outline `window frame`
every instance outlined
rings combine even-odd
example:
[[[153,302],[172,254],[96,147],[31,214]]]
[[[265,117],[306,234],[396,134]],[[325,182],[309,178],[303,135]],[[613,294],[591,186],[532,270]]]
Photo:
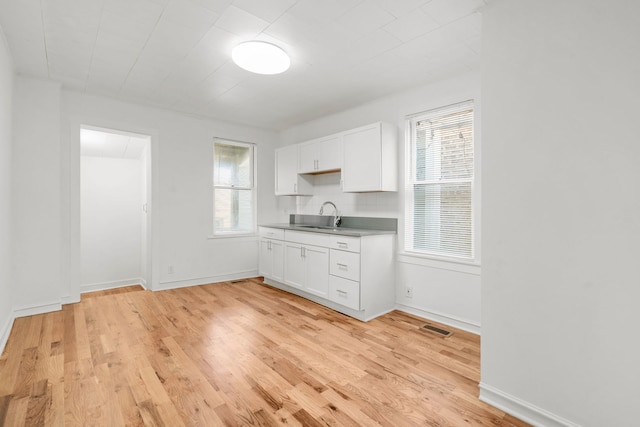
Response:
[[[408,262],[410,258],[429,260],[436,262],[450,262],[463,265],[479,266],[479,231],[476,227],[479,220],[480,201],[479,196],[479,173],[478,106],[475,99],[469,99],[441,106],[405,116],[405,180],[403,226],[404,230],[402,247],[399,255]],[[473,153],[473,172],[471,178],[462,178],[454,180],[447,180],[446,184],[462,183],[466,182],[470,184],[470,241],[471,256],[467,257],[444,251],[417,250],[413,245],[414,223],[415,210],[414,185],[429,183],[427,180],[418,180],[416,174],[416,123],[426,119],[471,109],[471,129]]]
[[[238,238],[256,235],[257,231],[257,155],[257,147],[255,143],[215,137],[213,141],[211,157],[212,167],[211,183],[212,207],[211,213],[212,217],[211,221],[212,233],[209,238]],[[246,231],[232,230],[234,231],[217,231],[215,226],[216,218],[216,189],[227,190],[239,190],[251,192],[251,206],[252,210],[251,225],[251,229]],[[216,147],[218,144],[242,147],[247,147],[250,151],[250,186],[240,186],[216,184],[215,179],[216,167],[215,163]]]

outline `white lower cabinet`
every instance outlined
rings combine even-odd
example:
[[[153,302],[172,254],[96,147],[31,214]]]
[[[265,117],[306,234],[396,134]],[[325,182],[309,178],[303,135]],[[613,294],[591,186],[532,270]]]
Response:
[[[265,277],[270,277],[281,282],[284,278],[284,234],[283,230],[260,227],[260,237],[259,268],[259,274]]]
[[[395,305],[394,263],[395,235],[371,235],[360,237],[345,236],[286,230],[284,234],[283,248],[284,268],[283,277],[265,274],[265,282],[271,285],[297,294],[356,318],[366,321],[392,310]],[[264,250],[261,242],[260,260],[261,272],[263,263],[262,257],[273,256],[273,248],[271,254]]]
[[[327,297],[329,289],[329,249],[325,247],[287,241],[285,244],[285,260],[284,283],[299,288],[318,296]],[[315,240],[319,243],[323,243],[326,236],[312,236],[307,238],[295,239],[304,241],[310,238]]]
[[[360,270],[361,266],[359,253],[350,252],[341,250],[331,249],[330,252],[330,274],[336,276],[342,277],[351,280],[356,281],[360,281]]]
[[[283,280],[284,276],[284,255],[283,251],[285,242],[277,240],[262,238],[260,242],[259,274],[266,277],[271,277],[277,280]]]
[[[355,310],[360,310],[360,283],[356,281],[346,279],[336,276],[331,275],[329,279],[329,299],[332,301]]]

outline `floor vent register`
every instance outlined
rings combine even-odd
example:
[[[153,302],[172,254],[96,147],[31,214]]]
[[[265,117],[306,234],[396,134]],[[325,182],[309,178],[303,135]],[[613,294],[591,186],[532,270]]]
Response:
[[[420,330],[433,333],[442,337],[448,337],[454,334],[450,331],[428,324],[424,324],[420,329]]]

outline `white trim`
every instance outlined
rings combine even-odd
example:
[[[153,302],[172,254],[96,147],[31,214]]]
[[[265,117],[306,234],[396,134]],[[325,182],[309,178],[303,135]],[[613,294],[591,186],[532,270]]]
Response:
[[[97,283],[89,284],[80,284],[80,294],[85,293],[119,288],[129,286],[136,285],[140,285],[146,289],[146,283],[142,278],[138,277],[139,278],[134,278],[115,281]]]
[[[258,147],[255,143],[226,139],[219,137],[214,137],[212,148],[211,164],[213,169],[212,192],[211,232],[207,237],[208,239],[225,238],[230,238],[235,236],[242,237],[249,235],[256,235],[258,227],[257,223],[258,213],[258,164]],[[235,230],[226,232],[223,231],[216,234],[215,223],[216,196],[215,195],[216,189],[220,189],[243,190],[251,192],[252,225],[252,229],[248,231]],[[244,147],[248,146],[250,150],[251,170],[250,187],[215,185],[215,148],[218,143],[222,145],[232,145],[240,147]]]
[[[161,281],[158,286],[152,290],[156,291],[174,289],[215,283],[253,278],[259,276],[257,269],[253,270],[244,271],[222,275],[199,278],[170,281]]]
[[[427,310],[417,308],[402,304],[396,304],[396,309],[400,311],[421,317],[430,320],[463,330],[477,335],[481,335],[481,328],[480,324],[468,320],[445,314]]]
[[[4,350],[10,335],[15,318],[14,313],[12,312],[6,322],[0,330],[0,355],[4,354]]]
[[[404,170],[403,213],[401,249],[413,245],[414,226],[413,219],[415,209],[413,197],[415,185],[452,184],[471,184],[471,198],[470,202],[471,216],[470,233],[471,257],[458,257],[454,254],[425,253],[424,255],[456,261],[475,263],[478,259],[475,251],[479,246],[476,236],[476,230],[480,226],[475,212],[479,205],[475,192],[477,191],[476,176],[480,173],[476,156],[476,152],[480,147],[476,145],[476,139],[478,135],[476,131],[476,103],[472,96],[472,98],[416,113],[409,114],[405,116]],[[417,158],[416,133],[416,127],[421,120],[437,119],[446,115],[466,112],[471,109],[471,123],[473,155],[473,170],[470,178],[445,178],[441,176],[439,180],[417,180],[415,159]],[[455,238],[455,242],[466,242],[466,239]]]
[[[30,306],[14,309],[14,318],[18,318],[23,317],[40,314],[52,312],[61,310],[62,306],[61,301],[57,301],[57,302],[38,305]]]
[[[79,296],[73,296],[67,295],[69,296],[63,296],[61,299],[61,304],[63,305],[70,304],[79,303],[81,300]]]
[[[397,255],[397,262],[423,266],[473,275],[480,276],[481,272],[481,265],[473,262],[457,261],[449,259],[440,259],[404,252],[399,252]]]
[[[516,397],[482,382],[479,385],[480,391],[479,400],[491,405],[513,416],[534,426],[547,427],[581,427],[579,425]]]
[[[146,276],[146,288],[152,288],[159,282],[160,272],[160,239],[156,236],[160,236],[160,205],[159,196],[160,192],[159,177],[160,162],[158,153],[160,141],[160,132],[156,129],[141,127],[136,123],[120,120],[105,120],[92,114],[79,113],[61,115],[68,120],[65,124],[67,134],[63,141],[67,146],[62,148],[67,151],[69,164],[68,179],[68,203],[66,215],[69,222],[69,238],[64,249],[68,251],[68,277],[67,294],[60,299],[65,304],[80,302],[81,283],[80,272],[81,267],[80,196],[80,129],[85,128],[98,129],[103,131],[127,135],[148,136],[150,158],[147,166],[151,172],[151,193],[148,200],[149,211],[148,216],[148,238],[147,258],[151,264]]]

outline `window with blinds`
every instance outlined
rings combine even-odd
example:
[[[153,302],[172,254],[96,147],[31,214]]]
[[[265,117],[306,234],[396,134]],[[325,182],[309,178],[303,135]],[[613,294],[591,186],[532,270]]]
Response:
[[[214,144],[213,163],[214,235],[228,235],[253,233],[255,229],[255,221],[254,160],[254,148],[252,144],[220,140],[216,140]]]
[[[405,250],[408,252],[466,259],[474,259],[473,234],[473,206],[474,168],[473,123],[473,101],[468,101],[424,113],[411,118],[407,121],[410,132],[407,167],[405,225]]]

